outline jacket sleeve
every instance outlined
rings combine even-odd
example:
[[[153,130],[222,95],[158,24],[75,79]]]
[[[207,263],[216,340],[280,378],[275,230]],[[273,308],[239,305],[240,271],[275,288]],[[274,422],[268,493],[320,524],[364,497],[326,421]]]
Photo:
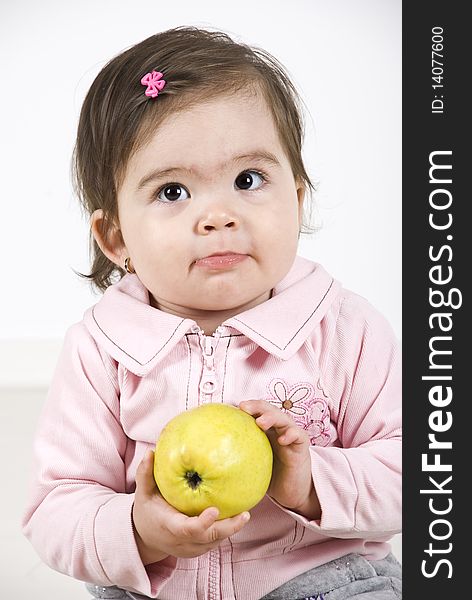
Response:
[[[23,531],[43,561],[52,568],[80,580],[104,586],[117,585],[152,597],[156,596],[161,586],[171,576],[173,569],[172,561],[168,559],[147,567],[143,566],[135,541],[131,514],[135,494],[126,492],[125,454],[128,440],[120,424],[119,394],[114,363],[107,355],[103,357],[82,323],[70,328],[66,336],[46,402],[40,418],[34,442],[31,489],[23,519]]]
[[[330,342],[324,367],[323,384],[333,402],[338,438],[336,445],[324,447],[311,446],[311,452],[313,481],[320,501],[322,512],[320,521],[310,521],[291,512],[292,516],[308,527],[328,536],[340,538],[362,538],[370,540],[385,540],[401,530],[401,486],[402,482],[401,365],[399,344],[387,320],[364,299],[353,294],[342,302]]]

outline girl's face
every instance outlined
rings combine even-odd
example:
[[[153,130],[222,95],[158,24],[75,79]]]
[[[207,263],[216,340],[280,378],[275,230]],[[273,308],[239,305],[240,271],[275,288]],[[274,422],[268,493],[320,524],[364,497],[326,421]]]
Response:
[[[154,305],[165,311],[195,319],[216,311],[228,317],[269,299],[271,290],[289,271],[296,254],[303,197],[303,186],[295,182],[289,162],[282,147],[268,107],[259,95],[237,97],[221,97],[179,113],[162,123],[148,144],[139,150],[129,161],[125,177],[118,194],[119,231],[112,235],[107,246],[98,240],[108,257],[121,266],[128,255],[139,278],[149,291]]]

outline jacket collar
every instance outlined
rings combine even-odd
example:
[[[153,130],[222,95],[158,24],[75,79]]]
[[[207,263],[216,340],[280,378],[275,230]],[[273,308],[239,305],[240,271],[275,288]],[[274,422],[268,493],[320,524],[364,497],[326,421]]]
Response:
[[[175,347],[185,334],[196,329],[195,321],[166,313],[150,306],[148,293],[136,275],[126,275],[116,284],[108,288],[99,302],[86,311],[84,318],[85,325],[99,346],[103,348],[116,360],[136,375],[144,376]],[[270,299],[225,321],[221,327],[230,334],[235,331],[248,337],[268,352],[284,360],[288,359],[295,354],[325,314],[340,290],[340,284],[329,275],[321,265],[297,256],[291,269],[284,279],[277,284]]]

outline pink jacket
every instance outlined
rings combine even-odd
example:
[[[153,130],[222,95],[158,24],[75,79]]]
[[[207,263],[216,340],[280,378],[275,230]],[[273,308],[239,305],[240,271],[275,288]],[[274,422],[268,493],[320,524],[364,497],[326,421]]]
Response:
[[[23,523],[24,531],[43,560],[53,568],[81,580],[105,586],[114,585],[160,600],[225,599],[255,600],[304,571],[353,551],[372,559],[382,559],[391,548],[387,542],[401,528],[401,390],[399,349],[390,325],[365,299],[341,287],[320,265],[297,256],[291,271],[276,287],[271,299],[224,322],[214,337],[204,336],[194,321],[167,314],[149,306],[148,293],[135,275],[128,275],[107,290],[99,302],[87,311],[83,321],[69,328],[39,425],[34,446],[34,481]],[[134,541],[131,516],[136,469],[147,448],[152,448],[164,424],[178,413],[205,402],[222,402],[237,405],[242,399],[264,398],[290,414],[310,434],[313,478],[322,508],[322,519],[313,522],[283,508],[266,496],[251,512],[252,518],[242,531],[223,542],[217,549],[192,560],[172,557],[144,568]],[[214,355],[214,370],[207,354]]]

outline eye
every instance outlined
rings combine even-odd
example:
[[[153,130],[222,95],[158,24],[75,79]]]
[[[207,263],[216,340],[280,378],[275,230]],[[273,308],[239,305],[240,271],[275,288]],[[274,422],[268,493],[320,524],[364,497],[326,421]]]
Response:
[[[171,183],[167,184],[158,191],[157,198],[161,201],[170,203],[178,201],[185,200],[189,198],[189,193],[184,187],[177,183]]]
[[[235,184],[238,189],[245,190],[257,190],[263,185],[265,181],[265,177],[260,173],[256,171],[249,170],[241,173],[237,176],[235,180]]]

